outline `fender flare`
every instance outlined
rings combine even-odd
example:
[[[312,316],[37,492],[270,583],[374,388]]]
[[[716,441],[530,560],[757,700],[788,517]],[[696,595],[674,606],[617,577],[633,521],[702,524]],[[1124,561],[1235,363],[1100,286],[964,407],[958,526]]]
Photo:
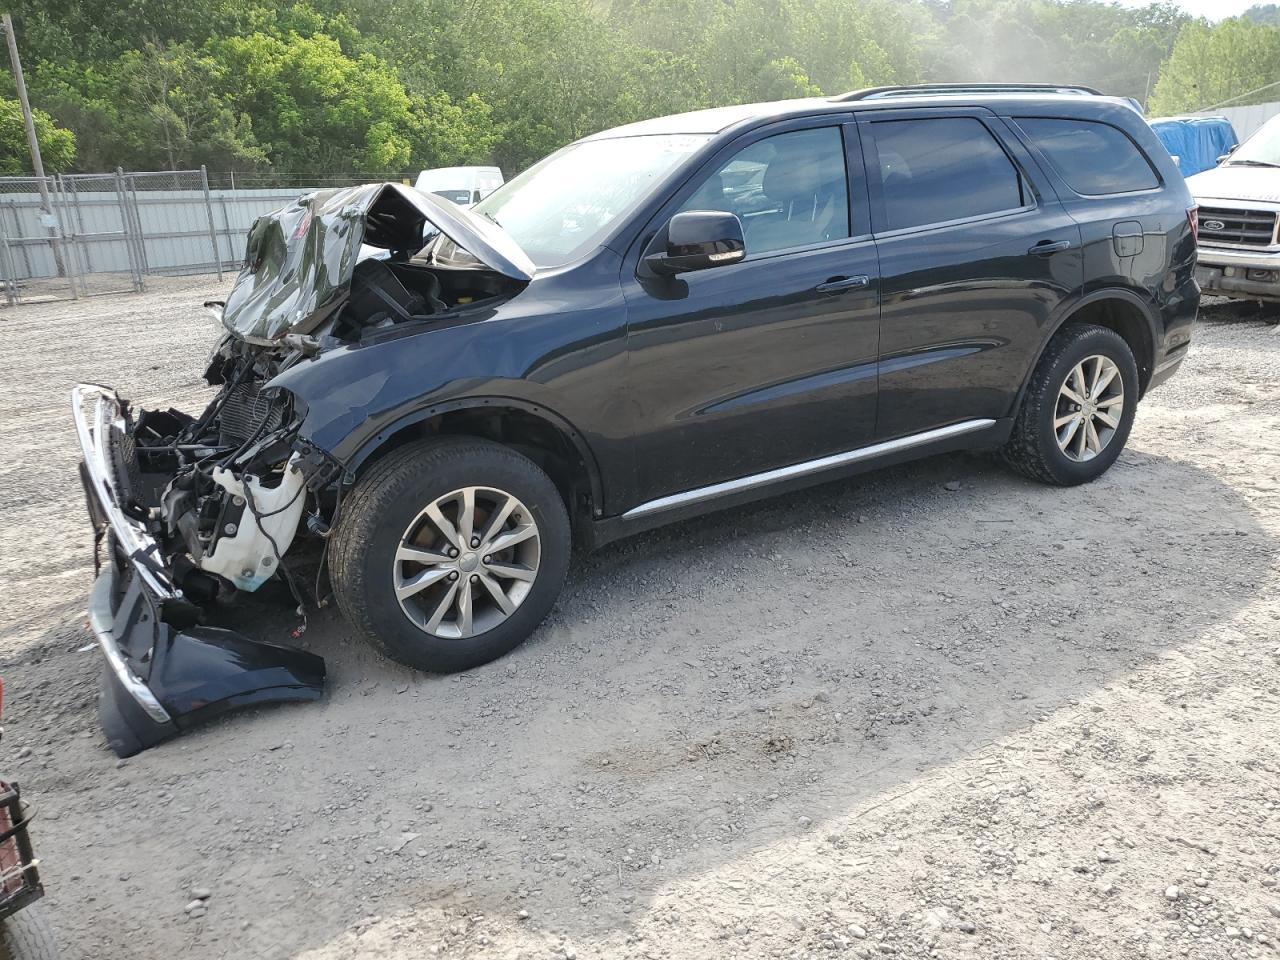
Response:
[[[585,466],[594,511],[598,514],[603,508],[603,489],[598,462],[590,446],[568,419],[542,404],[505,396],[476,396],[443,401],[405,412],[366,440],[344,464],[346,474],[353,476],[365,461],[395,435],[408,428],[438,415],[464,410],[491,408],[508,408],[517,409],[543,420],[568,438]]]
[[[1051,339],[1082,309],[1092,304],[1106,300],[1122,300],[1135,307],[1145,319],[1151,347],[1151,368],[1146,372],[1148,381],[1155,366],[1157,346],[1160,341],[1158,321],[1151,303],[1140,296],[1131,289],[1124,287],[1106,287],[1067,301],[1060,305],[1051,322],[1047,324],[1035,354],[1035,360],[1029,367],[1018,390],[1010,416],[1015,415],[1020,408],[1026,391],[1037,366]]]

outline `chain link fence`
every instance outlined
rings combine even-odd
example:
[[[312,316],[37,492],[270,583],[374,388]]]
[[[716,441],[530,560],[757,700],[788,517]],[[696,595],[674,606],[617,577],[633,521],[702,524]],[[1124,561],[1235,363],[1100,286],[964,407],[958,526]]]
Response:
[[[206,169],[197,170],[56,175],[39,180],[33,177],[0,177],[0,273],[5,305],[145,290],[147,277],[215,273],[239,269],[247,232],[254,220],[310,190],[362,181],[345,178],[311,178],[309,182],[290,182],[285,177],[251,178],[222,175],[212,187]]]

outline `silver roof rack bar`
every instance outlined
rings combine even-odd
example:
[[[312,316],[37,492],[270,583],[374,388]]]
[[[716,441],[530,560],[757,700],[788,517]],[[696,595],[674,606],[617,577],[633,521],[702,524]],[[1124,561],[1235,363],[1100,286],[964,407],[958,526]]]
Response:
[[[1104,96],[1099,90],[1084,85],[1045,83],[925,83],[909,85],[893,85],[865,88],[832,97],[834,102],[846,102],[938,93],[971,94],[1002,93],[1065,93],[1083,95]]]

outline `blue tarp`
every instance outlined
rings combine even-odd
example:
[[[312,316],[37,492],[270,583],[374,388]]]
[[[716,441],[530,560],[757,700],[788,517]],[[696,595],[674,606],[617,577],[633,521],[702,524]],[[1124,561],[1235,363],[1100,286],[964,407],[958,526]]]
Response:
[[[1236,134],[1229,120],[1224,117],[1173,117],[1151,119],[1149,123],[1170,154],[1178,159],[1180,170],[1185,177],[1215,167],[1218,158],[1238,143]]]

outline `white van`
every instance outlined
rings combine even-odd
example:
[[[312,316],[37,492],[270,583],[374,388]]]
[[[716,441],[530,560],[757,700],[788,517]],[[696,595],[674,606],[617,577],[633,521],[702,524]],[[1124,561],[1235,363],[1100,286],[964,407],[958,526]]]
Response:
[[[503,174],[498,167],[475,166],[461,166],[422,170],[414,183],[416,189],[444,197],[463,207],[468,207],[480,201],[504,182]]]

